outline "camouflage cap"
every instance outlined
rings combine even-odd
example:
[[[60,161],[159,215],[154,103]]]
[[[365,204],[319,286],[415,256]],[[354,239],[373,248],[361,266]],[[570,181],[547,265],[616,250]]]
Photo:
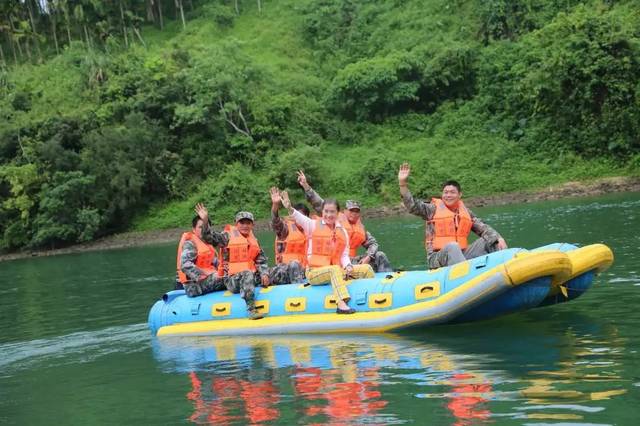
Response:
[[[347,200],[345,204],[346,209],[350,210],[352,209],[356,209],[361,210],[360,203],[354,200]]]
[[[235,217],[235,221],[236,223],[243,219],[248,219],[254,222],[254,217],[252,213],[244,211],[240,211],[242,212],[238,212]]]

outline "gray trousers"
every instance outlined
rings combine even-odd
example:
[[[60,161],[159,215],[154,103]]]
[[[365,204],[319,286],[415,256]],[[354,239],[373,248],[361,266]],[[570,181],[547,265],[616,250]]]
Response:
[[[470,259],[498,251],[497,245],[497,241],[491,244],[487,244],[485,240],[481,238],[479,238],[475,241],[464,250],[462,250],[457,242],[448,243],[439,251],[434,252],[429,255],[427,259],[427,264],[430,269],[435,269],[441,267],[450,266],[464,261]]]
[[[392,272],[393,270],[391,266],[388,258],[386,254],[381,251],[377,251],[371,259],[370,264],[374,272]],[[366,254],[362,255],[359,255],[350,259],[353,265],[359,264],[360,260],[366,256]]]

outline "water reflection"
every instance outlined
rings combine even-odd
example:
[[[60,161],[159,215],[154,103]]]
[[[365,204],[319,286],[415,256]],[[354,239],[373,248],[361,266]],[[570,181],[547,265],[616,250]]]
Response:
[[[193,408],[193,413],[187,417],[197,424],[260,424],[296,422],[300,424],[387,424],[411,422],[430,422],[463,426],[497,421],[518,423],[525,419],[565,420],[591,422],[602,420],[609,400],[625,393],[631,384],[622,372],[621,359],[626,343],[611,325],[604,328],[584,317],[560,315],[558,319],[549,320],[547,309],[519,320],[486,322],[481,325],[440,327],[416,334],[398,335],[304,336],[278,336],[255,338],[166,338],[153,340],[154,355],[166,373],[180,373],[189,378],[190,386],[184,391]]]

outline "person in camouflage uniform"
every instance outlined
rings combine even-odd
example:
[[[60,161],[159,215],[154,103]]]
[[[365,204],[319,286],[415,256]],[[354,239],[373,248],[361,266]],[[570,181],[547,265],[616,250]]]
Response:
[[[472,220],[471,230],[480,237],[465,249],[461,249],[460,245],[456,242],[447,243],[441,250],[435,250],[431,244],[435,235],[435,229],[433,221],[437,208],[433,201],[429,202],[415,199],[409,190],[407,182],[410,172],[410,166],[406,162],[401,165],[398,176],[400,191],[403,203],[409,212],[420,217],[426,221],[426,244],[427,258],[426,262],[429,269],[434,269],[459,263],[472,258],[507,248],[507,244],[497,231],[483,222],[469,210],[465,207]],[[462,195],[460,186],[456,181],[450,180],[443,185],[442,201],[449,209],[455,212],[455,218],[459,217],[457,207]]]
[[[203,278],[202,271],[194,264],[197,256],[197,250],[194,244],[189,241],[185,241],[181,255],[181,270],[188,277],[189,281],[183,285],[187,296],[194,297],[216,291],[227,290],[235,294],[239,293],[246,303],[248,312],[251,319],[258,319],[263,317],[255,310],[255,288],[258,281],[265,287],[269,285],[269,279],[267,259],[261,249],[255,260],[256,272],[248,270],[239,272],[229,276],[226,272],[223,276],[218,276],[214,273]],[[201,239],[212,246],[221,250],[224,263],[228,262],[228,251],[224,250],[230,239],[228,232],[216,232],[210,226],[207,208],[200,203],[194,208],[202,223]],[[242,233],[242,226],[253,226],[253,216],[247,212],[241,212],[236,215],[236,224]]]
[[[350,258],[353,264],[370,264],[375,272],[392,272],[393,270],[386,254],[380,250],[377,241],[370,232],[366,231],[365,241],[360,245],[366,250],[365,254],[355,256]],[[300,170],[298,173],[298,182],[304,190],[306,199],[310,202],[314,210],[320,215],[322,206],[324,200],[308,183],[304,172]],[[347,200],[345,204],[346,210],[344,214],[344,220],[348,220],[353,224],[357,223],[360,219],[360,205],[357,201],[351,200]]]
[[[295,260],[285,263],[277,263],[270,271],[270,279],[272,284],[282,284],[295,283],[304,281],[305,273],[303,265]],[[271,227],[276,235],[276,261],[278,258],[278,250],[282,248],[278,244],[285,241],[290,233],[285,221],[279,215],[279,210],[281,203],[280,191],[276,187],[272,187],[270,193],[272,202],[271,217]],[[294,208],[309,217],[309,210],[304,204],[300,203],[294,206]]]

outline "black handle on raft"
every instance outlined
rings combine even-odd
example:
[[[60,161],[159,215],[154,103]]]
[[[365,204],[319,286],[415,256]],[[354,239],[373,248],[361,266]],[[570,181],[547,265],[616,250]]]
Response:
[[[433,291],[435,287],[431,286],[425,286],[421,288],[420,293],[424,293],[426,289],[427,290]]]
[[[329,304],[335,304],[337,303],[335,299],[329,299]]]
[[[375,299],[374,302],[376,304],[382,304],[386,302],[387,300],[387,298],[382,298],[384,299]]]
[[[293,307],[300,307],[301,305],[301,303],[299,302],[290,302],[290,306]]]
[[[257,305],[255,306],[256,310],[258,310],[263,309],[265,306],[266,305]]]
[[[221,307],[223,308],[217,308],[215,309],[217,313],[218,312],[222,312],[226,311],[227,308],[225,307]]]

